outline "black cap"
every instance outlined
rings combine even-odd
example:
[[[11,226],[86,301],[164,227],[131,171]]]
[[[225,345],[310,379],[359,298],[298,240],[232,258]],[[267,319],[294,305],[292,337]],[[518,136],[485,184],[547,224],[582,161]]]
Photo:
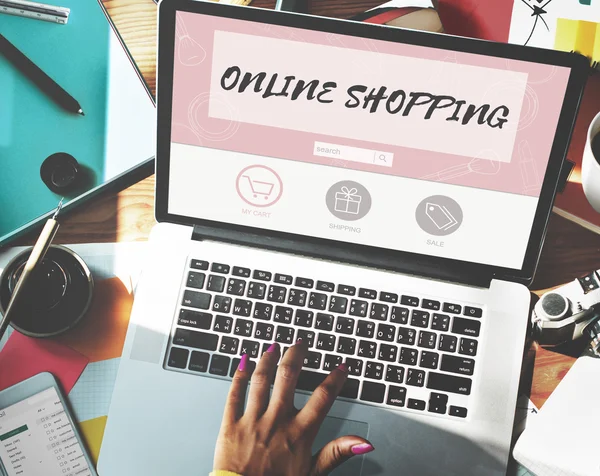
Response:
[[[59,152],[52,155],[45,159],[40,168],[40,175],[42,180],[51,191],[58,194],[65,194],[72,190],[77,184],[80,173],[80,166],[76,159],[71,155],[63,152]]]

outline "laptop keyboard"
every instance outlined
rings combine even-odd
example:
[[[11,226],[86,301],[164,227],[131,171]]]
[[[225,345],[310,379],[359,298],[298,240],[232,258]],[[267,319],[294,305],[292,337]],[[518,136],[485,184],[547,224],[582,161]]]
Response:
[[[308,345],[309,349],[297,389],[312,392],[335,367],[345,361],[350,375],[340,395],[341,399],[405,411],[441,415],[451,418],[466,418],[476,370],[475,366],[483,313],[482,306],[442,300],[413,293],[392,292],[288,274],[192,259],[183,284],[181,303],[174,320],[171,342],[165,358],[165,369],[201,375],[230,379],[236,371],[241,356],[245,353],[257,360],[274,341],[280,343],[283,353],[301,337]]]

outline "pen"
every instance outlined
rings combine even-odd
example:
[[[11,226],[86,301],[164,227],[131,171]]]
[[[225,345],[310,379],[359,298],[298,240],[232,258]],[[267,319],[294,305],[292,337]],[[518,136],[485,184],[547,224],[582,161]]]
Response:
[[[83,111],[79,103],[19,50],[0,33],[0,53],[4,56],[18,69],[35,84],[46,94],[60,106],[67,111],[84,115]]]
[[[63,199],[61,199],[53,216],[47,220],[41,233],[33,248],[29,257],[17,282],[8,305],[0,322],[0,339],[2,338],[10,322],[10,314],[15,305],[19,296],[23,291],[36,266],[42,261],[51,243],[54,238],[59,227],[59,224],[56,219],[62,207]]]

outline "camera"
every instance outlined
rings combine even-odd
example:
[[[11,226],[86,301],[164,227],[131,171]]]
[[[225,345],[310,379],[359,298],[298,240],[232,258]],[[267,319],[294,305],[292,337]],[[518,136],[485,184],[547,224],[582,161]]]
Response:
[[[584,337],[590,338],[592,351],[600,357],[600,269],[591,272],[547,293],[543,294],[535,306],[532,313],[532,323],[534,327],[534,336],[541,346],[555,346]]]

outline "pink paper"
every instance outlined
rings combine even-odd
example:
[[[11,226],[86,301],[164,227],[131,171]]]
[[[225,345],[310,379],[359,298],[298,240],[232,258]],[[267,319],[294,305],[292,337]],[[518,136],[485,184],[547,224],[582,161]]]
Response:
[[[57,379],[63,391],[67,393],[71,390],[88,363],[88,358],[66,346],[47,339],[39,339],[26,337],[15,330],[0,353],[0,391],[42,372],[49,372]]]

